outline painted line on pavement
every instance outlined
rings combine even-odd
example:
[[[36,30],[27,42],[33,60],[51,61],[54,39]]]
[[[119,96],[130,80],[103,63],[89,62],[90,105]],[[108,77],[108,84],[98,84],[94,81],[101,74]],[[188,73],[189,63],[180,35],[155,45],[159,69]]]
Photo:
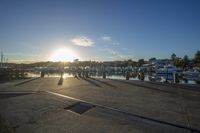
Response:
[[[123,114],[135,117],[146,120],[156,123],[167,125],[179,128],[188,130],[192,133],[194,132],[199,133],[200,133],[200,129],[196,129],[192,128],[182,125],[177,124],[164,121],[158,120],[153,118],[147,117],[132,113],[120,110],[119,109],[106,106],[98,104],[91,102],[90,102],[76,98],[72,97],[57,93],[50,91],[45,91],[50,94],[51,94],[65,98],[77,101],[83,102],[94,105],[101,108],[110,110]]]

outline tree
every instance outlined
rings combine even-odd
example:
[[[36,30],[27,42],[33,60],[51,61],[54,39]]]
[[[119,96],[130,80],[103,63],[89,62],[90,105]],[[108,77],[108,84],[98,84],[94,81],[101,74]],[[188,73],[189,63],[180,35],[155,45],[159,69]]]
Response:
[[[132,60],[132,65],[134,68],[137,64],[137,62],[133,61]]]
[[[180,58],[176,58],[174,61],[174,65],[177,67],[182,68],[184,67],[184,60]]]
[[[196,66],[200,66],[200,51],[198,50],[195,55],[195,62]]]
[[[183,58],[184,61],[187,62],[189,61],[188,56],[186,54]]]
[[[128,61],[127,65],[129,66],[132,66],[132,61],[133,63],[132,59],[128,59],[127,63]]]
[[[177,57],[175,53],[174,52],[171,56],[171,60],[174,62]]]
[[[155,61],[156,60],[155,56],[154,58],[150,58],[149,61],[150,62],[151,61]]]
[[[142,66],[140,65],[144,64],[144,59],[139,59],[138,62],[138,66]]]
[[[183,58],[184,66],[185,69],[189,64],[189,60],[187,55],[186,54]]]

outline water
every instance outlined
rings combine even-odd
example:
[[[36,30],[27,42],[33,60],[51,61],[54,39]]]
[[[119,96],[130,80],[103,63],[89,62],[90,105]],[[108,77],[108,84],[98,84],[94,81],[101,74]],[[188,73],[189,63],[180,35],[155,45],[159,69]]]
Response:
[[[115,79],[126,80],[126,78],[124,76],[120,75],[110,75],[105,78],[111,79]],[[196,81],[194,80],[188,80],[186,81],[182,79],[180,79],[179,82],[179,84],[196,84]],[[166,75],[158,75],[160,76],[156,78],[160,78],[160,80],[155,82],[165,82],[166,80]],[[150,77],[152,76],[149,75],[145,75],[144,81],[150,81],[149,78]],[[168,75],[168,80],[169,82],[173,82],[173,76]],[[134,80],[139,81],[138,77],[133,77],[135,78],[131,77],[130,76],[129,80]],[[98,78],[102,78],[102,76],[94,76],[92,77]]]
[[[126,80],[126,77],[125,77],[121,75],[122,76],[118,75],[110,75],[112,76],[107,76],[108,79],[115,79]],[[140,80],[136,77],[130,77],[129,80]],[[150,76],[146,75],[144,81],[149,81],[149,78],[148,77]],[[99,75],[99,77],[100,77],[100,76]]]
[[[40,73],[26,73],[28,74],[27,77],[40,77],[41,76]],[[55,73],[53,74],[45,74],[45,77],[61,77],[61,74]],[[69,73],[64,73],[63,78],[72,77],[73,77],[73,74]]]
[[[115,79],[126,80],[126,78],[122,75],[116,75],[112,74],[114,75],[107,75],[106,78],[111,79]],[[195,81],[190,79],[186,80],[180,79],[179,84],[196,84],[196,82]],[[159,79],[160,77],[160,80],[155,81],[157,82],[165,82],[166,80],[166,75],[159,75],[157,78]],[[45,77],[60,77],[61,75],[62,74],[55,73],[53,74],[46,74]],[[27,73],[28,75],[28,77],[40,77],[40,73]],[[63,78],[73,77],[75,76],[71,73],[64,73]],[[98,78],[102,78],[103,77],[99,74],[94,74],[90,77]],[[151,77],[150,75],[146,74],[144,80],[145,81],[150,81],[149,78],[150,77]],[[173,77],[172,75],[168,75],[169,82],[173,82]],[[129,80],[137,80],[137,81],[139,80],[138,77],[130,77]]]

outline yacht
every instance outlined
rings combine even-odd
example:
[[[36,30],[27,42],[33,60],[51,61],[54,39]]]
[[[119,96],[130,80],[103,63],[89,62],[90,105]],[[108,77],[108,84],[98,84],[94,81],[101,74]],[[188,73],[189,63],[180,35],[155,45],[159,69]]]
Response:
[[[160,78],[166,80],[173,80],[173,73],[177,73],[177,68],[175,66],[171,65],[166,65],[168,66],[165,66],[162,68],[157,69],[156,72],[156,78]]]
[[[200,72],[189,71],[185,71],[184,73],[183,71],[183,78],[189,80],[196,80],[200,78]]]
[[[177,68],[175,66],[171,65],[167,65],[167,66],[162,67],[164,68],[160,68],[156,70],[156,74],[159,75],[172,74],[177,71]]]

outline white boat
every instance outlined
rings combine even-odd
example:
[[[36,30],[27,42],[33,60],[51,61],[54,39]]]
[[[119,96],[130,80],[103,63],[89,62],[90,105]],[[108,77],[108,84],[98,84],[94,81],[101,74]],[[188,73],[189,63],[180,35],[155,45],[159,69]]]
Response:
[[[189,80],[198,80],[196,79],[200,78],[200,72],[186,71],[184,72],[183,73],[183,78]]]
[[[173,80],[174,76],[173,78],[173,73],[177,73],[177,68],[175,66],[171,65],[166,65],[168,66],[165,66],[162,68],[157,69],[156,72],[156,78],[161,78],[163,82],[164,81],[169,80]]]
[[[172,65],[167,65],[169,66],[164,66],[164,68],[160,68],[156,70],[156,74],[158,75],[171,74],[172,74],[177,71],[177,68],[176,67]]]

